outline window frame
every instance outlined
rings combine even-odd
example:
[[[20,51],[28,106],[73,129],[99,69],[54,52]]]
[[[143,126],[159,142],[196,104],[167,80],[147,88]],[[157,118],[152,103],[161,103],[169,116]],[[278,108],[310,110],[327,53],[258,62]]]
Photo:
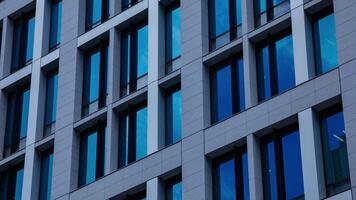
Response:
[[[78,167],[79,171],[78,176],[78,185],[77,183],[78,188],[84,187],[84,186],[96,181],[98,179],[104,176],[105,156],[105,135],[106,123],[101,121],[94,126],[80,133],[79,156],[79,163]],[[86,156],[83,156],[83,154],[82,150],[85,150],[86,153],[88,149],[87,142],[85,147],[83,147],[84,140],[90,135],[96,133],[97,135],[97,147],[96,151],[97,157],[96,155],[95,176],[95,180],[87,183],[85,179],[86,179],[87,173],[86,168],[84,171],[83,167],[86,167],[87,163],[88,162],[83,162],[83,158],[86,161]]]
[[[54,134],[55,129],[56,128],[51,126],[55,126],[56,122],[56,119],[50,123],[48,125],[46,122],[46,118],[48,110],[47,109],[48,87],[48,80],[51,78],[55,78],[53,77],[57,76],[57,94],[55,94],[53,95],[58,97],[58,68],[54,69],[56,70],[53,70],[47,74],[46,79],[46,89],[45,106],[44,124],[44,130],[43,137],[47,137],[53,134]],[[50,129],[48,133],[47,129]]]
[[[258,102],[263,102],[273,98],[274,97],[284,93],[289,90],[295,87],[297,83],[292,87],[283,92],[279,93],[278,88],[278,79],[277,75],[278,75],[276,52],[276,43],[280,40],[289,36],[293,36],[292,33],[291,27],[288,28],[283,30],[274,35],[269,35],[267,38],[256,44],[255,52],[256,58],[256,70],[257,86],[258,92],[257,90]],[[261,67],[263,67],[261,64],[260,52],[263,48],[267,48],[269,57],[268,58],[269,70],[271,97],[263,97],[261,96],[260,85],[261,84],[259,80],[260,73],[259,72]],[[293,54],[293,64],[294,62],[294,52]],[[295,73],[293,78],[295,79]],[[295,70],[295,65],[294,68]],[[263,85],[264,87],[264,82]]]
[[[61,41],[61,37],[60,35],[59,40],[56,44],[52,45],[52,40],[53,38],[51,37],[54,30],[53,31],[53,27],[52,20],[54,16],[53,13],[53,8],[56,3],[57,7],[59,4],[62,4],[61,6],[63,6],[63,2],[62,0],[51,0],[51,6],[50,11],[51,9],[50,19],[50,23],[49,40],[49,52],[51,52],[58,48],[60,45]],[[62,13],[59,13],[59,11],[57,16],[56,16],[58,21],[61,22],[62,20],[63,19],[58,19],[63,16]],[[57,30],[60,27],[61,30],[62,23],[57,26]],[[62,11],[63,7],[62,7],[61,11]]]
[[[105,107],[106,106],[107,96],[107,91],[108,83],[107,85],[108,77],[108,73],[107,75],[108,70],[109,58],[109,45],[107,41],[103,40],[92,48],[84,53],[83,72],[82,98],[81,115],[82,117],[86,117],[95,112]],[[91,56],[99,52],[100,52],[99,75],[99,84],[98,88],[99,90],[98,99],[94,101],[86,103],[84,98],[85,96],[86,88],[87,86],[90,90],[90,85],[88,86],[85,85],[87,79],[91,77],[85,77],[87,71],[85,70],[88,70],[87,61]],[[90,111],[90,106],[94,104],[94,103],[98,102],[98,108],[94,111]],[[90,67],[91,69],[91,64]]]
[[[325,133],[323,133],[323,120],[331,116],[341,112],[344,113],[343,110],[342,104],[340,103],[341,104],[337,104],[323,110],[319,112],[319,122],[320,132],[321,146],[323,170],[324,180],[327,176],[327,173],[325,159],[326,155],[325,154],[324,147],[325,137]],[[351,188],[351,175],[349,171],[348,173],[349,177],[345,180],[337,182],[334,182],[333,185],[335,185],[343,181],[348,182],[349,186],[348,189],[343,190],[336,193],[330,193],[330,191],[328,191],[328,187],[326,179],[324,182],[324,184],[326,197],[330,197],[341,193]],[[349,163],[347,163],[348,165],[348,169],[349,167]],[[345,120],[344,122],[343,121],[345,127]],[[346,147],[347,149],[347,145],[346,143]]]
[[[290,0],[284,0],[281,2],[275,5],[273,5],[273,0],[265,0],[266,2],[266,10],[263,12],[258,12],[257,14],[257,9],[258,9],[257,5],[260,5],[260,1],[262,0],[253,0],[254,10],[254,18],[255,24],[254,22],[255,28],[258,28],[278,18],[282,16],[290,11]],[[285,12],[279,16],[274,16],[275,12],[274,13],[275,9],[284,4],[286,4],[287,1],[289,5],[288,11]],[[261,22],[261,16],[263,15],[266,14],[266,22],[264,23]],[[258,22],[257,18],[258,20],[259,18],[259,24]]]
[[[182,138],[179,140],[175,142],[173,140],[173,131],[172,133],[168,132],[170,131],[168,128],[170,123],[173,128],[173,124],[174,124],[172,119],[173,111],[172,112],[173,105],[171,101],[169,105],[169,100],[168,98],[172,97],[173,94],[177,92],[181,92],[181,85],[179,84],[177,84],[175,85],[167,90],[166,89],[165,100],[165,115],[166,113],[165,122],[165,146],[173,145],[174,144],[179,142]],[[172,135],[172,141],[169,141],[168,139],[168,135]],[[183,106],[181,105],[180,105],[181,107]]]
[[[242,53],[239,53],[235,54],[230,54],[229,58],[222,61],[216,64],[212,67],[210,67],[210,91],[211,113],[211,124],[216,124],[227,119],[228,118],[237,114],[244,111],[246,108],[246,105],[244,106],[245,108],[241,109],[239,108],[240,106],[240,102],[241,102],[239,93],[240,85],[237,85],[237,80],[240,78],[235,76],[237,74],[238,70],[238,66],[236,62],[242,60],[243,62],[243,55]],[[218,89],[216,84],[217,82],[215,78],[216,72],[223,68],[227,67],[228,66],[229,66],[231,71],[231,84],[232,108],[232,115],[221,120],[218,120],[216,114],[217,116],[218,110],[217,102],[216,98]],[[245,85],[243,85],[244,95],[244,102],[245,100]],[[243,65],[243,69],[244,71],[244,67]],[[244,61],[243,64],[244,66]]]
[[[315,63],[314,70],[315,68],[315,76],[319,76],[328,72],[331,71],[339,66],[340,65],[334,66],[334,68],[325,72],[322,72],[322,67],[321,63],[322,57],[321,59],[320,45],[320,41],[318,41],[319,38],[318,33],[316,29],[315,24],[316,23],[320,20],[332,14],[334,14],[335,15],[333,7],[332,6],[324,9],[315,15],[314,15],[311,17],[312,25],[313,47],[313,52]],[[336,28],[336,24],[334,24],[335,26]]]
[[[43,194],[42,191],[43,193],[44,188],[42,188],[43,184],[42,186],[42,181],[45,181],[42,179],[43,175],[43,161],[44,163],[43,159],[46,157],[50,157],[48,156],[52,155],[52,160],[54,155],[53,147],[50,147],[52,148],[46,150],[42,152],[41,159],[41,163],[40,167],[41,165],[40,172],[40,178],[38,191],[39,197],[37,197],[41,200],[45,200],[41,198]],[[52,166],[48,166],[52,168],[52,172],[51,176],[53,175],[53,159],[52,162]],[[50,180],[51,182],[52,178],[53,177],[50,177],[49,176],[47,181]],[[48,182],[48,184],[52,184],[50,183]],[[50,188],[50,192],[51,194],[51,190]],[[49,170],[48,168],[47,170]]]
[[[274,155],[275,159],[274,162],[276,169],[276,185],[277,195],[278,199],[285,199],[286,194],[286,190],[284,170],[283,155],[282,140],[284,137],[294,133],[296,131],[298,131],[299,136],[300,135],[298,122],[294,122],[294,123],[279,129],[273,129],[273,131],[267,135],[261,138],[261,167],[262,173],[263,191],[263,195],[266,195],[266,191],[270,188],[266,188],[268,184],[265,181],[269,179],[267,178],[264,172],[265,171],[265,167],[264,162],[267,157],[268,160],[267,152],[266,152],[262,150],[264,145],[266,145],[271,142],[274,142]],[[305,196],[305,191],[303,191],[303,196]]]
[[[167,30],[168,24],[168,15],[174,11],[174,10],[179,8],[180,10],[180,3],[179,1],[175,1],[167,6],[165,9],[165,52],[170,51],[167,45],[168,43],[168,38],[170,38]],[[174,58],[172,54],[172,58],[168,59],[166,53],[165,54],[165,73],[168,74],[173,72],[177,69],[173,69],[175,61],[179,60],[181,56],[181,54],[178,56]],[[173,19],[170,24],[171,26],[172,28],[173,26]],[[181,44],[180,45],[180,50],[181,48]],[[181,17],[179,20],[181,21]],[[173,48],[172,46],[172,50],[173,52]],[[172,37],[171,40],[173,41]],[[179,42],[181,43],[181,41]],[[181,32],[181,29],[180,30]],[[173,32],[172,33],[173,35]]]
[[[244,145],[238,147],[234,146],[233,150],[216,158],[212,160],[212,185],[213,189],[212,191],[214,200],[215,198],[216,200],[217,191],[216,193],[217,187],[217,183],[218,183],[216,175],[216,170],[219,165],[224,162],[229,160],[233,160],[234,164],[235,180],[235,194],[236,200],[243,200],[244,198],[244,186],[243,182],[244,182],[243,178],[244,176],[243,171],[243,167],[242,156],[247,153],[247,147],[248,146]]]
[[[130,68],[129,70],[124,68],[123,59],[120,60],[120,94],[120,98],[122,98],[138,90],[138,81],[142,78],[148,75],[148,71],[140,76],[137,76],[138,68],[139,67],[137,61],[138,57],[137,52],[138,48],[138,30],[147,26],[148,29],[148,20],[146,19],[137,23],[131,23],[130,28],[123,31],[122,32],[120,41],[123,42],[124,38],[128,36],[129,34],[130,38],[130,43],[128,47],[129,49],[130,47],[128,63],[129,61],[129,66],[124,66]],[[128,75],[131,79],[125,83],[123,83],[122,78],[122,76],[127,76],[127,73],[122,73],[126,71],[123,70],[129,71]],[[120,45],[120,53],[121,59],[123,56],[123,45]]]
[[[228,0],[229,12],[229,30],[225,32],[213,37],[212,30],[212,29],[216,29],[216,24],[213,24],[214,19],[216,14],[214,5],[215,1],[219,1],[217,0],[208,0],[208,4],[209,32],[209,51],[211,52],[220,48],[228,44],[237,39],[242,37],[242,33],[240,36],[238,28],[242,28],[242,22],[239,24],[237,24],[236,17],[238,13],[237,14],[236,5],[236,0]],[[227,34],[229,34],[229,42],[221,46],[217,47],[216,46],[216,40]],[[241,17],[243,17],[242,14],[241,12]]]
[[[148,155],[148,154],[142,158],[137,159],[136,156],[136,141],[137,133],[136,128],[137,130],[137,122],[136,120],[137,112],[141,110],[146,108],[147,110],[147,103],[145,102],[141,102],[141,103],[134,105],[129,105],[129,108],[119,113],[119,120],[118,141],[118,169],[124,168],[125,167],[137,161],[142,159]],[[127,144],[127,152],[125,152],[125,162],[127,158],[127,165],[126,163],[122,164],[121,151],[121,146],[124,144],[120,142],[123,133],[124,134],[126,138],[126,132],[124,133],[121,132],[121,122],[122,118],[127,118],[128,122],[128,127],[125,128],[128,129],[128,139],[127,137],[128,144],[124,143],[125,147]],[[148,141],[148,137],[147,136],[146,141],[147,142]]]
[[[94,7],[93,6],[93,1],[96,1],[94,0],[86,0],[85,9],[86,14],[85,15],[85,30],[88,31],[96,27],[109,19],[110,15],[110,4],[109,0],[101,0],[101,17],[99,21],[95,22],[92,24],[90,24],[89,20],[91,16],[88,15],[92,14],[92,15],[94,14],[90,12],[90,8]]]

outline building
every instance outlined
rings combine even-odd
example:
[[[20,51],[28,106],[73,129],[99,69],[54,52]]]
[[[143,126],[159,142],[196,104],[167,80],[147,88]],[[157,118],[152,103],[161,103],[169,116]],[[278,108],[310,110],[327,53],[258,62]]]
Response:
[[[356,199],[356,0],[129,0],[0,0],[0,200],[50,199],[67,200],[183,199],[188,200],[267,199],[310,199],[345,200]]]

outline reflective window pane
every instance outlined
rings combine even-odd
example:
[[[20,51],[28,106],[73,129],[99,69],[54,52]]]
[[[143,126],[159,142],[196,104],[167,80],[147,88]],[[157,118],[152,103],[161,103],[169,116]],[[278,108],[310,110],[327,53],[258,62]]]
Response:
[[[86,27],[89,28],[90,28],[103,21],[108,18],[109,14],[109,1],[107,0],[87,0],[86,3]]]
[[[271,87],[270,68],[269,59],[269,54],[268,47],[264,47],[258,51],[257,56],[258,68],[257,66],[258,84],[258,91],[259,101],[261,101],[265,99],[271,98],[272,94]]]
[[[28,21],[27,28],[27,34],[26,55],[26,59],[25,61],[27,62],[32,60],[33,54],[34,36],[35,21],[35,17],[31,17]]]
[[[40,188],[39,199],[42,200],[50,200],[51,198],[52,175],[53,167],[53,153],[52,151],[48,151],[43,153],[41,164],[41,171],[40,184]]]
[[[169,145],[177,142],[181,140],[181,117],[182,113],[181,102],[181,94],[180,90],[171,93],[167,96],[166,109],[166,134],[166,145]]]
[[[119,167],[121,167],[125,166],[129,164],[129,158],[128,154],[129,150],[129,116],[122,116],[120,117],[119,126]]]
[[[176,177],[178,178],[174,178],[174,180],[169,180],[166,186],[166,200],[182,200],[182,184],[180,178],[181,177]]]
[[[215,121],[220,121],[227,118],[231,116],[233,112],[232,107],[232,98],[231,77],[231,67],[228,65],[217,70],[213,76],[214,83],[213,86],[215,92],[216,90],[216,95],[214,95],[215,103]]]
[[[181,41],[180,26],[180,7],[177,7],[173,9],[168,11],[166,17],[166,62],[169,62],[175,59],[180,56],[181,52],[181,48],[180,45]]]
[[[62,14],[62,0],[58,0],[56,1],[52,1],[51,9],[51,13],[50,36],[50,41],[49,48],[51,49],[57,47],[60,42],[61,38],[61,32]]]
[[[236,200],[236,188],[235,175],[236,177],[235,170],[235,164],[233,159],[229,159],[227,160],[222,162],[215,167],[214,172],[214,199],[219,200]]]
[[[321,114],[321,122],[322,142],[324,161],[325,180],[327,192],[328,197],[344,191],[350,188],[350,179],[348,157],[345,130],[343,113],[341,107],[335,107],[328,110]]]
[[[22,194],[23,178],[24,172],[23,168],[19,169],[15,172],[15,191],[12,199],[17,200],[21,200],[22,198]]]
[[[148,69],[148,27],[147,25],[137,30],[137,77],[140,77],[147,73]]]
[[[294,65],[293,50],[293,46],[292,37],[293,36],[289,35],[277,41],[276,40],[275,46],[276,50],[275,55],[276,53],[276,59],[277,81],[278,93],[281,93],[295,86],[295,72]]]
[[[314,22],[314,34],[316,61],[317,70],[317,74],[321,74],[331,70],[338,66],[338,56],[336,42],[336,36],[335,23],[334,14],[332,13],[319,19]]]
[[[123,34],[121,42],[121,75],[120,73],[121,80],[121,84],[126,84],[130,82],[130,71],[131,67],[130,63],[131,51],[131,37],[130,33],[126,33],[124,34]]]
[[[45,125],[48,125],[54,123],[56,120],[56,110],[57,100],[58,80],[58,74],[56,73],[52,74],[47,78],[46,100],[46,104],[45,119]]]
[[[28,119],[29,105],[30,93],[30,89],[26,90],[22,93],[22,98],[21,113],[21,117],[20,134],[20,139],[22,139],[26,137],[27,133]]]
[[[245,96],[244,91],[245,93],[244,82],[244,68],[243,59],[237,59],[235,60],[236,70],[236,76],[235,74],[236,80],[236,87],[238,91],[236,92],[238,96],[238,107],[239,111],[241,111],[245,109]]]
[[[147,109],[146,107],[142,109],[138,111],[137,110],[136,117],[136,160],[140,159],[146,156],[147,154]]]
[[[213,37],[216,37],[230,30],[230,26],[229,9],[229,0],[211,0],[212,2],[211,1],[212,16],[213,16],[211,20],[212,22],[211,33]]]
[[[278,199],[277,182],[276,162],[275,153],[275,149],[274,142],[271,142],[263,146],[263,151],[265,154],[263,157],[263,170],[264,182],[263,182],[265,197],[267,199],[275,200]]]
[[[242,154],[242,166],[243,182],[243,195],[245,200],[249,200],[250,199],[249,182],[249,176],[248,161],[248,157],[247,153],[243,153],[245,154]]]

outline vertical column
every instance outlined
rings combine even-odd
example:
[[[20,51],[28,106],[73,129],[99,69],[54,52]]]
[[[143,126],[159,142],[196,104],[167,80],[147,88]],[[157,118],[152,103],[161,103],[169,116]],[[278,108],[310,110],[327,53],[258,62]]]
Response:
[[[157,177],[148,181],[147,180],[146,187],[146,192],[147,200],[164,200],[164,187],[161,182],[159,178]]]
[[[24,171],[23,182],[22,195],[21,199],[23,200],[27,200],[38,199],[38,194],[40,183],[40,158],[36,151],[35,146],[35,144],[31,144],[27,146],[26,147],[25,159],[24,164]]]
[[[263,179],[262,174],[261,161],[260,146],[258,138],[252,134],[251,134],[247,136],[247,144],[248,162],[249,174],[249,178],[250,196],[251,200],[258,200],[263,199]]]
[[[40,59],[43,54],[43,48],[44,44],[48,44],[48,40],[49,34],[45,34],[47,33],[50,32],[48,31],[50,30],[45,28],[49,26],[50,22],[48,19],[48,16],[45,16],[46,11],[48,10],[47,5],[48,7],[48,1],[46,0],[36,0],[35,22],[34,46],[33,53],[33,59],[34,61],[38,59]]]
[[[183,139],[182,144],[182,193],[183,199],[198,199],[211,200],[213,199],[212,190],[212,180],[211,165],[206,158],[204,152],[204,138],[203,131],[202,131]]]
[[[291,10],[292,28],[293,48],[295,69],[295,73],[296,85],[298,85],[308,80],[313,77],[315,73],[314,67],[313,54],[314,56],[313,50],[312,31],[311,25],[307,17],[304,12],[303,1],[301,0],[291,0]]]
[[[208,22],[208,1],[202,0],[181,0],[181,38],[182,48],[181,61],[182,65],[181,72],[182,109],[182,136],[183,138],[193,134],[201,130],[210,125],[210,110],[209,77],[209,71],[202,62],[202,55],[208,52],[208,48],[209,40],[207,24]]]
[[[149,10],[148,17],[149,28],[148,26],[149,36],[149,50],[148,61],[149,65],[148,74],[148,115],[148,155],[160,149],[164,145],[161,140],[160,134],[162,134],[161,126],[163,125],[159,122],[159,117],[162,113],[162,96],[158,94],[160,94],[160,89],[158,85],[158,78],[162,75],[161,71],[162,65],[162,48],[161,44],[162,39],[159,38],[165,37],[161,33],[162,25],[162,21],[164,21],[164,13],[163,9],[160,5],[158,0],[153,0],[148,3]]]
[[[320,199],[325,198],[325,193],[323,171],[322,160],[321,143],[320,132],[318,124],[318,118],[316,114],[311,107],[297,114],[298,116],[299,128],[301,151],[303,173],[304,187],[305,199]]]

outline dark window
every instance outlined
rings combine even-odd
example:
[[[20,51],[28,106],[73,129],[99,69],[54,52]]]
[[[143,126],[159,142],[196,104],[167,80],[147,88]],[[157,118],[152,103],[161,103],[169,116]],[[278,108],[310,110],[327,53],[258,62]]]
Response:
[[[232,152],[218,158],[213,161],[213,192],[214,200],[249,200],[249,187],[248,170],[247,151],[246,147],[236,149]]]
[[[258,89],[258,97],[259,101],[267,100],[274,96],[282,93],[294,87],[295,85],[295,74],[293,52],[293,48],[292,35],[288,33],[288,34],[283,33],[283,34],[276,37],[270,38],[263,42],[257,45],[257,67]]]
[[[182,200],[182,187],[181,178],[182,177],[178,176],[171,179],[166,182],[166,189],[165,194],[166,198],[164,199],[169,200]]]
[[[129,164],[146,156],[147,154],[147,108],[145,104],[143,104],[136,107],[133,107],[124,112],[120,113],[119,122],[119,168],[123,167]]]
[[[255,24],[256,28],[267,23],[272,20],[277,18],[283,15],[289,11],[290,7],[290,1],[288,0],[254,0]]]
[[[109,18],[109,0],[86,0],[86,28],[87,30],[92,28],[96,26]]]
[[[166,49],[166,73],[169,73],[175,70],[175,68],[173,62],[180,57],[181,53],[181,38],[180,9],[180,5],[178,4],[173,4],[167,8],[166,15],[166,43],[165,41]]]
[[[80,154],[79,173],[79,177],[78,186],[80,187],[87,184],[93,182],[104,175],[105,141],[105,124],[101,122],[99,124],[81,134],[80,143]]]
[[[143,0],[122,0],[122,10],[125,10],[129,8],[142,1]]]
[[[131,194],[127,195],[126,196],[125,200],[146,200],[146,191],[143,191],[136,194],[132,194],[134,195]]]
[[[276,131],[262,140],[261,149],[262,159],[263,181],[264,198],[267,200],[278,199],[294,200],[299,199],[304,199],[304,191],[302,167],[299,133],[296,123],[286,128]]]
[[[49,49],[52,50],[56,48],[57,48],[60,43],[61,39],[61,32],[62,14],[62,0],[52,0],[51,9],[51,17],[50,32],[50,36]]]
[[[122,34],[121,49],[121,85],[120,90],[121,88],[121,96],[124,96],[136,90],[137,90],[137,83],[139,79],[147,74],[148,68],[148,28],[147,23],[136,26],[132,26],[132,28]]]
[[[224,45],[237,38],[242,36],[242,17],[241,4],[241,0],[209,0],[209,13],[210,17],[209,21],[210,21],[209,27],[210,31],[210,50],[214,50]]]
[[[7,116],[6,123],[5,139],[4,158],[19,150],[25,147],[27,132],[29,105],[30,92],[29,87],[22,87],[24,88],[19,88],[14,92],[8,94]]]
[[[84,64],[83,100],[82,115],[83,117],[88,115],[98,110],[106,105],[107,87],[107,76],[108,54],[108,48],[107,43],[104,43],[90,51],[86,52]]]
[[[336,194],[344,191],[350,188],[350,179],[348,157],[346,139],[344,123],[344,119],[341,105],[338,105],[331,108],[320,113],[321,118],[320,121],[321,125],[323,158],[324,162],[325,182],[326,186],[327,196],[332,196]]]
[[[51,198],[52,175],[53,169],[53,149],[43,152],[41,163],[41,170],[40,185],[39,200],[50,200]]]
[[[46,98],[44,126],[44,135],[45,137],[53,133],[55,129],[57,100],[58,86],[58,75],[57,71],[51,73],[47,75],[46,94]]]
[[[166,145],[168,145],[173,144],[181,140],[181,123],[182,108],[181,104],[182,100],[180,88],[181,87],[177,86],[168,91],[168,92],[166,96]]]
[[[244,81],[244,75],[242,55],[236,57],[231,57],[230,60],[225,61],[219,64],[214,68],[212,70],[211,88],[212,92],[211,94],[212,102],[212,121],[213,123],[221,121],[245,109]]]
[[[23,16],[14,22],[13,43],[12,59],[11,72],[14,72],[25,66],[27,64],[32,61],[33,55],[34,34],[35,22],[35,18],[34,13],[30,13],[30,14],[23,15]]]
[[[10,168],[0,174],[0,199],[5,200],[21,200],[22,198],[22,193],[23,177],[24,173],[23,164],[20,164],[16,166],[10,166]]]
[[[316,64],[316,75],[322,74],[331,70],[338,66],[338,57],[336,41],[335,19],[332,9],[330,9],[323,12],[315,18],[313,23],[314,41],[315,56]]]

